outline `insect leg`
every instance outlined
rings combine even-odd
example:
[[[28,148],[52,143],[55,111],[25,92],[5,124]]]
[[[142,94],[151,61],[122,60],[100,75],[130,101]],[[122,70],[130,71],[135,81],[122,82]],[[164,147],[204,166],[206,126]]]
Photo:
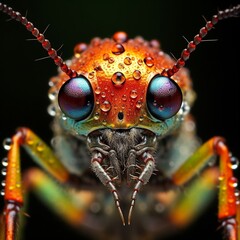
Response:
[[[78,227],[82,224],[87,225],[89,224],[85,217],[86,217],[86,209],[88,209],[94,199],[94,193],[90,191],[79,191],[76,195],[74,194],[62,185],[59,184],[41,170],[37,168],[32,168],[23,174],[24,193],[25,192],[33,191],[37,196],[41,200],[52,210],[62,218],[72,225]],[[92,226],[93,228],[96,226]]]
[[[169,218],[172,223],[178,227],[184,227],[194,220],[196,218],[213,198],[216,192],[216,186],[218,182],[219,170],[215,167],[213,168],[208,168],[188,186],[184,189],[184,193],[180,194],[174,201],[170,210],[169,214]]]
[[[208,141],[204,144],[190,157],[186,161],[173,175],[172,178],[173,182],[177,185],[182,185],[192,178],[193,176],[203,168],[211,157],[215,155],[219,156],[220,165],[219,168],[219,204],[218,217],[225,229],[229,240],[237,240],[237,224],[236,220],[237,208],[235,192],[235,186],[237,185],[237,181],[233,174],[231,160],[231,155],[229,151],[222,138],[218,137],[214,137]]]
[[[26,128],[20,128],[17,132],[12,138],[12,143],[9,150],[8,155],[8,163],[6,173],[6,180],[4,200],[5,202],[4,212],[5,232],[5,238],[8,240],[12,240],[16,239],[16,224],[17,226],[19,212],[23,204],[22,182],[21,179],[20,154],[20,146],[23,146],[32,157],[33,159],[53,176],[61,182],[66,182],[69,178],[69,174],[65,168],[54,155],[50,148],[39,138],[30,130]]]

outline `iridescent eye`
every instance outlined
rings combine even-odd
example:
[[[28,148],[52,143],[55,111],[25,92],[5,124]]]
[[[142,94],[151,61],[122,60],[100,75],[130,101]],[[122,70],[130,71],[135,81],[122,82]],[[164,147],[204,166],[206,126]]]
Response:
[[[69,117],[76,120],[82,120],[88,117],[91,113],[93,109],[94,103],[93,91],[91,86],[89,82],[84,76],[80,75],[80,76],[71,79],[65,82],[61,88],[59,92],[58,99],[59,105],[63,113],[65,114]]]
[[[156,75],[150,82],[148,87],[147,94],[147,105],[148,109],[152,116],[153,116],[158,119],[163,120],[170,118],[176,114],[179,110],[181,106],[182,102],[182,93],[180,88],[175,81],[171,80],[170,78],[159,75]]]

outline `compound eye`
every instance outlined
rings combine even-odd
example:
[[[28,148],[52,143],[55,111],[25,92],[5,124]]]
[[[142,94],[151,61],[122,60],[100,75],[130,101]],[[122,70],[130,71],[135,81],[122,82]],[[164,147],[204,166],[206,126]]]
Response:
[[[88,117],[91,113],[93,109],[94,103],[93,91],[91,85],[87,79],[83,76],[81,75],[79,76],[71,79],[65,82],[61,88],[59,92],[58,98],[58,102],[61,109],[64,114],[69,117],[76,120],[82,120]]]
[[[182,102],[182,93],[180,88],[176,82],[169,78],[159,75],[155,75],[152,79],[149,84],[147,92],[147,105],[148,109],[151,114],[151,115],[160,120],[165,120],[172,117],[173,116],[178,112],[181,106]]]

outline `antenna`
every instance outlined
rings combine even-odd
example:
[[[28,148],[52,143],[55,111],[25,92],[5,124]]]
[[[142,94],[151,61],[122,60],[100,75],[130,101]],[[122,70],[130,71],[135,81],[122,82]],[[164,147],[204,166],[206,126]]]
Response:
[[[188,59],[189,59],[191,53],[195,50],[197,45],[202,42],[202,40],[214,26],[215,25],[221,20],[226,19],[232,17],[237,17],[240,12],[240,3],[239,5],[223,10],[225,11],[220,11],[215,15],[213,15],[211,20],[206,22],[206,25],[200,29],[198,34],[196,35],[195,36],[193,40],[188,43],[187,48],[185,48],[182,52],[180,57],[173,66],[172,68],[168,69],[164,69],[161,74],[161,75],[169,77],[169,78],[179,71],[179,69],[183,67]]]
[[[57,54],[57,52],[53,47],[52,49],[51,44],[49,40],[45,38],[44,34],[39,32],[38,28],[35,27],[26,17],[22,16],[22,14],[13,10],[12,8],[7,6],[7,5],[0,2],[0,11],[8,15],[13,19],[20,22],[23,26],[24,25],[27,30],[32,33],[32,34],[47,52],[50,57],[51,58],[52,58],[56,65],[60,67],[61,70],[65,73],[71,78],[78,76],[77,72],[68,67],[61,57]]]

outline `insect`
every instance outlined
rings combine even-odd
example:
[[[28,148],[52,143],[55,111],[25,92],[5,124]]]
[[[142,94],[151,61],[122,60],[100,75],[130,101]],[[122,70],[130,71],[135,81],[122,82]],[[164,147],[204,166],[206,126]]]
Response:
[[[45,145],[28,129],[21,131],[9,142],[5,142],[5,147],[10,149],[8,156],[8,165],[6,177],[11,181],[15,179],[16,173],[10,173],[16,168],[10,164],[16,165],[14,155],[15,147],[21,139],[30,153],[39,162],[59,180],[70,185],[85,190],[73,195],[66,195],[54,184],[51,189],[52,196],[68,202],[62,206],[64,217],[74,224],[81,219],[83,212],[87,215],[82,224],[89,228],[103,228],[104,224],[112,226],[112,221],[118,222],[120,218],[123,224],[130,224],[132,215],[142,214],[149,223],[142,224],[133,220],[131,225],[133,229],[138,223],[143,228],[152,227],[148,224],[156,221],[160,225],[159,214],[164,215],[162,208],[174,204],[172,199],[177,199],[178,191],[173,187],[186,181],[188,177],[186,173],[182,174],[177,170],[180,164],[171,154],[175,154],[184,161],[193,149],[197,148],[198,142],[193,133],[194,125],[192,119],[188,117],[188,111],[194,97],[187,72],[182,67],[188,56],[184,54],[174,67],[174,61],[163,53],[159,54],[156,41],[148,43],[142,39],[128,40],[126,34],[122,32],[115,34],[111,40],[104,40],[94,39],[88,49],[83,44],[77,46],[70,68],[64,64],[55,51],[50,48],[47,41],[34,29],[34,33],[39,39],[65,73],[51,80],[50,96],[52,104],[49,110],[55,116],[53,145],[59,158],[64,162],[65,167],[47,150]],[[219,174],[218,170],[212,168],[205,171],[204,178],[200,178],[194,183],[199,184],[188,188],[190,192],[204,196],[209,187],[215,188],[215,182]],[[5,195],[5,200],[16,200],[8,203],[5,207],[13,207],[13,212],[17,213],[18,209],[16,202],[21,202],[20,179],[13,183],[6,182]],[[24,188],[29,187],[29,183],[33,184],[39,191],[44,190],[44,186],[51,186],[52,182],[41,172],[35,169],[26,174]],[[235,211],[233,188],[236,184],[230,169],[225,167],[222,171],[230,175],[222,180],[223,188],[227,186],[224,179],[231,180],[232,189],[227,185],[229,196],[224,196],[233,202],[222,207],[229,207],[229,211]],[[192,217],[184,219],[186,210],[181,210],[181,200],[170,213],[170,222],[181,221],[176,224],[183,224]],[[177,152],[179,141],[183,146],[182,133],[188,144],[181,154]],[[69,93],[78,94],[80,107],[76,105]],[[96,214],[102,221],[95,225],[93,220],[87,220]],[[157,88],[167,97],[174,96],[167,100],[158,96]],[[225,149],[223,143],[219,139],[216,143],[220,150]],[[233,219],[222,221],[230,227]],[[196,211],[198,207],[195,203],[189,213]],[[31,134],[28,139],[22,138],[21,134]],[[179,72],[173,73],[166,69],[179,69]],[[110,226],[104,234],[112,235]],[[101,182],[113,193],[108,194]],[[183,124],[180,133],[176,132],[179,128],[178,124]],[[11,222],[10,215],[6,222],[7,227]],[[182,197],[185,205],[190,199]],[[238,12],[240,7],[236,7],[234,17]],[[204,180],[208,180],[207,188],[204,185]],[[236,213],[232,212],[226,216],[231,217]],[[129,209],[125,213],[125,206],[129,205]],[[194,46],[189,46],[189,51],[193,50]],[[106,219],[106,214],[114,215]],[[34,27],[28,23],[28,29]],[[173,135],[167,135],[170,129]],[[234,228],[229,232],[234,235]],[[234,157],[227,160],[236,161]],[[171,107],[163,106],[172,103]],[[226,149],[222,157],[228,153]],[[161,88],[162,84],[169,87]],[[168,218],[163,218],[167,224]],[[172,95],[167,91],[174,91]],[[174,172],[175,179],[171,178]],[[47,185],[42,182],[49,181]],[[120,216],[115,218],[117,212]],[[62,111],[57,106],[58,102]],[[78,197],[78,202],[73,201]],[[80,71],[76,68],[80,65]],[[200,149],[206,150],[206,146]],[[90,164],[93,172],[89,169]],[[160,148],[155,146],[159,144]]]

